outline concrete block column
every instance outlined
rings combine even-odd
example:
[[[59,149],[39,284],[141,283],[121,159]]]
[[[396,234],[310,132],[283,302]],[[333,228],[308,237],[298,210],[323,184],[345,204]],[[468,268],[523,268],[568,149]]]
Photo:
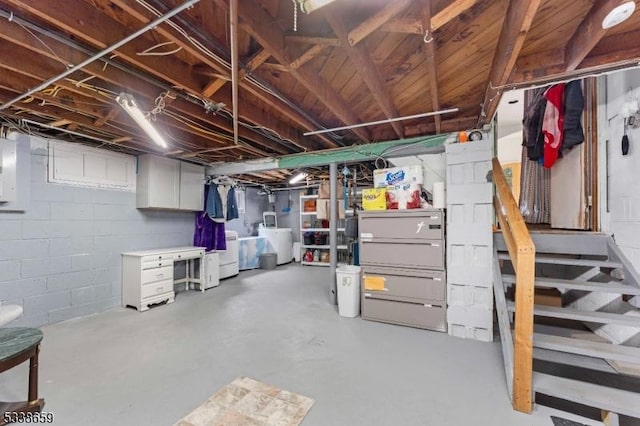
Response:
[[[493,149],[491,140],[483,140],[466,143],[446,145],[447,204],[447,298],[448,302],[447,317],[449,334],[458,337],[486,341],[493,341],[493,290],[492,267],[493,237],[492,233],[493,213],[492,199],[493,195],[493,185],[486,179],[492,166]]]

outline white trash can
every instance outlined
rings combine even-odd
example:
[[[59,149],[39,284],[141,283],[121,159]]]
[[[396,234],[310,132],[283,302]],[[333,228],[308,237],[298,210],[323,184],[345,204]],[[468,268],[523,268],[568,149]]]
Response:
[[[342,265],[337,268],[336,272],[338,304],[338,310],[340,316],[353,318],[358,316],[360,312],[360,285],[361,267],[352,265]]]

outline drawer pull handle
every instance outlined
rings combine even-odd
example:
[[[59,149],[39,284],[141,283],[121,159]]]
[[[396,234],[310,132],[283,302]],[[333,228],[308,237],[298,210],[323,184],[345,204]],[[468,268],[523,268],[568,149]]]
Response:
[[[163,287],[159,287],[155,290],[160,293],[161,292],[163,291]]]
[[[162,266],[162,263],[158,263],[158,266]]]
[[[165,275],[161,273],[162,274],[157,274],[156,276],[157,278],[161,278]]]

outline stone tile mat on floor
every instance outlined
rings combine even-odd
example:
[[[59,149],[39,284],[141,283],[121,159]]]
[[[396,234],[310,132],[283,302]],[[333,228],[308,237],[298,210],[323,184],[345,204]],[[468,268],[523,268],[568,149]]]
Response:
[[[297,394],[283,390],[247,377],[239,377],[216,393],[184,418],[177,422],[174,426],[290,426],[299,425],[314,403],[313,399]]]

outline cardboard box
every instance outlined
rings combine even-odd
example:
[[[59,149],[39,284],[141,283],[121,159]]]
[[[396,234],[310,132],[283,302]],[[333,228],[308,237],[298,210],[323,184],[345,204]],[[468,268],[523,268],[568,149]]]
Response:
[[[423,169],[421,165],[415,165],[413,166],[406,166],[374,170],[373,175],[375,188],[379,188],[401,184],[407,184],[412,183],[422,185],[423,183]]]
[[[368,189],[362,189],[362,205],[364,210],[386,210],[386,188],[372,188]]]

